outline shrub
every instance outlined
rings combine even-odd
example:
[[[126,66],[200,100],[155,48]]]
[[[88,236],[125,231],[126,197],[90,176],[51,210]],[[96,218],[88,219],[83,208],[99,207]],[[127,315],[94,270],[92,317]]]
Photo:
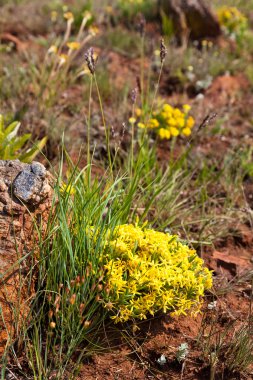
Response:
[[[218,11],[218,18],[220,23],[225,31],[225,33],[229,35],[231,37],[237,40],[240,40],[243,36],[247,28],[248,23],[247,22],[247,18],[235,7],[221,7]]]
[[[168,104],[164,104],[151,113],[151,118],[146,122],[139,122],[138,125],[139,128],[151,130],[156,134],[162,139],[169,139],[181,135],[185,136],[189,136],[195,123],[195,121],[193,117],[188,114],[191,108],[188,104],[183,106],[183,111]],[[143,110],[137,108],[136,112],[138,116],[142,117]]]
[[[201,304],[201,298],[204,294],[204,291],[212,286],[212,274],[208,269],[203,267],[203,260],[198,257],[195,251],[179,241],[178,237],[150,229],[143,228],[132,224],[116,226],[113,236],[106,249],[107,253],[107,262],[105,266],[107,271],[104,296],[106,307],[111,309],[113,313],[112,319],[116,322],[124,322],[133,318],[146,319],[148,315],[152,315],[160,311],[166,312],[172,310],[175,315],[184,314],[191,309],[197,312]]]
[[[27,149],[25,147],[26,143],[31,139],[31,134],[25,134],[21,136],[17,136],[20,126],[20,122],[15,121],[8,125],[9,126],[4,126],[4,117],[0,113],[0,159],[9,160],[18,159],[24,162],[31,162],[35,157],[41,150],[45,145],[48,137],[45,137],[34,145],[34,147]]]

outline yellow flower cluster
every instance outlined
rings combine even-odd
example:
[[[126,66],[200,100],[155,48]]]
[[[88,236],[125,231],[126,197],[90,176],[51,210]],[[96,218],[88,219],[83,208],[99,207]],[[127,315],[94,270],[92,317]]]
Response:
[[[233,34],[242,33],[247,27],[247,18],[235,7],[221,7],[218,11],[218,19],[220,23],[230,34],[235,33]]]
[[[168,104],[164,104],[161,108],[157,110],[152,113],[152,118],[145,124],[141,122],[137,123],[139,128],[146,128],[153,131],[162,139],[169,139],[172,137],[176,137],[180,135],[187,136],[191,134],[195,121],[193,117],[188,114],[191,108],[187,103],[183,107],[183,111]],[[136,110],[136,115],[140,116],[142,112],[141,108]]]
[[[184,314],[191,309],[197,312],[201,305],[201,300],[205,290],[212,287],[212,273],[203,266],[203,260],[197,256],[196,252],[180,242],[177,237],[150,229],[145,229],[133,224],[124,224],[116,227],[114,234],[107,246],[107,260],[105,267],[107,272],[106,279],[106,289],[110,289],[104,296],[105,305],[111,304],[112,319],[116,322],[125,322],[132,318],[141,319],[146,319],[148,315],[153,315],[159,311],[165,312],[170,311],[177,315]]]

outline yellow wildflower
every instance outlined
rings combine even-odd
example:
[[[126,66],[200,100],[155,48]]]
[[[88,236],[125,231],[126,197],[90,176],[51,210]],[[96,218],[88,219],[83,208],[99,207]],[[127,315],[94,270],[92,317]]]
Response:
[[[170,131],[164,128],[160,128],[158,132],[160,138],[163,139],[170,139],[171,135]]]
[[[64,65],[67,61],[68,59],[68,55],[64,54],[60,54],[59,57],[59,66],[60,66]]]
[[[99,28],[97,26],[93,26],[93,24],[88,30],[88,31],[92,36],[96,36],[99,32]]]
[[[203,267],[203,260],[197,256],[195,251],[180,243],[177,237],[136,225],[126,224],[116,227],[107,244],[110,258],[105,265],[107,275],[106,286],[111,291],[104,295],[104,306],[110,310],[115,323],[128,321],[133,318],[146,319],[148,315],[153,315],[158,311],[173,311],[178,315],[191,311],[197,312],[200,308],[204,291],[212,287],[212,274],[208,269]],[[109,308],[108,304],[114,307]]]
[[[152,129],[155,128],[157,128],[159,125],[159,123],[157,119],[152,118],[152,120],[151,118],[148,122],[148,127]]]
[[[193,127],[195,123],[195,121],[193,117],[191,116],[187,119],[186,126],[188,128],[193,128]]]
[[[61,194],[62,193],[66,193],[71,195],[75,194],[75,190],[73,186],[70,184],[67,185],[66,183],[63,183],[60,189]]]
[[[49,53],[47,54],[56,54],[58,49],[57,50],[57,46],[53,45],[51,46],[50,47],[47,52]]]
[[[83,19],[85,19],[87,21],[91,19],[92,17],[91,11],[90,13],[87,9],[86,11],[84,11],[83,15]]]
[[[64,18],[69,21],[70,19],[70,21],[74,21],[74,17],[72,12],[69,11],[64,13]]]
[[[139,108],[138,107],[135,111],[136,116],[139,117],[142,115],[142,110]]]
[[[130,117],[129,120],[130,125],[131,124],[135,124],[136,120],[134,117]]]
[[[173,137],[177,137],[179,134],[179,130],[178,129],[174,127],[170,127],[170,132]]]
[[[145,124],[141,122],[140,121],[137,125],[138,127],[142,129],[146,128]]]
[[[191,134],[191,129],[187,127],[183,129],[182,132],[183,135],[188,136]]]
[[[187,113],[191,110],[191,106],[187,104],[184,104],[183,107],[184,112]]]
[[[80,47],[80,43],[75,41],[71,42],[68,42],[67,45],[70,50],[78,50]]]

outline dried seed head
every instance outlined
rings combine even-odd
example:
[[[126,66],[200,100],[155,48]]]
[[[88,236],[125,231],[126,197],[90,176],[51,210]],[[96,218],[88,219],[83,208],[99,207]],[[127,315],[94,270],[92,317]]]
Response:
[[[91,321],[86,320],[84,323],[84,327],[87,328],[90,326],[91,322]]]
[[[50,309],[48,315],[50,319],[52,318],[54,313],[53,314],[53,310]]]
[[[96,65],[97,59],[95,59],[94,54],[94,50],[92,47],[88,49],[84,56],[86,62],[89,70],[92,75],[94,75],[95,71],[95,67]]]
[[[76,300],[76,294],[74,294],[70,297],[69,301],[71,305],[75,305],[74,304]]]
[[[80,314],[81,313],[82,313],[85,307],[85,304],[83,303],[81,303],[79,307]]]
[[[138,90],[136,86],[131,92],[131,96],[132,104],[135,104],[136,102]]]
[[[164,43],[164,41],[165,40],[161,39],[160,48],[160,57],[161,63],[163,63],[167,54],[167,49]]]
[[[113,308],[113,304],[110,302],[109,302],[105,304],[105,308],[109,310],[111,310]]]
[[[55,322],[51,322],[50,325],[50,326],[53,330],[56,326],[56,323]]]

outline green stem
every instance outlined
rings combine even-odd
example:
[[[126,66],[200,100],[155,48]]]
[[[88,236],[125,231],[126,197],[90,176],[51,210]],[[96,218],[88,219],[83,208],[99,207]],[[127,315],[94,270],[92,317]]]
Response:
[[[89,97],[88,108],[88,112],[87,129],[87,164],[89,165],[91,164],[90,159],[90,137],[91,119],[91,108],[92,90],[93,81],[93,77],[91,74],[90,79]]]
[[[110,170],[110,171],[112,175],[112,163],[110,149],[109,140],[110,142],[109,128],[107,128],[105,119],[103,107],[102,100],[99,89],[95,73],[94,74],[94,79],[97,92],[99,101],[100,108],[102,119],[103,125],[105,130],[106,144],[108,157]]]

